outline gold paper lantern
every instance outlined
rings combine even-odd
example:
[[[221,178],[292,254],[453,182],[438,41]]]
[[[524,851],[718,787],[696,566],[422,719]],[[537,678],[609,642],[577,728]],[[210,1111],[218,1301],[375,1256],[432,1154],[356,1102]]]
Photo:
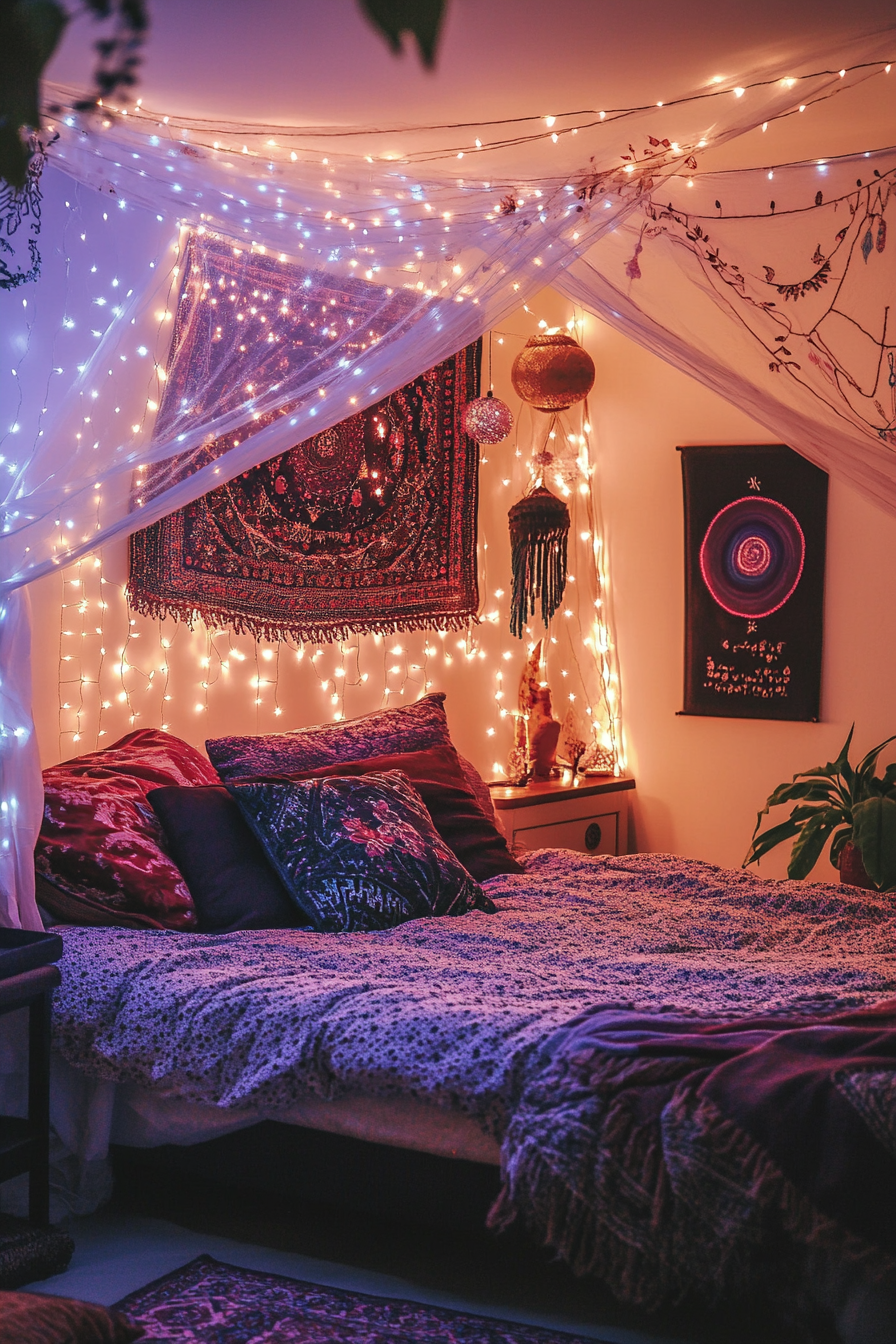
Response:
[[[515,359],[511,372],[513,386],[522,399],[537,409],[547,412],[555,412],[564,410],[585,398],[593,386],[596,366],[590,356],[572,337],[565,333],[534,335]]]

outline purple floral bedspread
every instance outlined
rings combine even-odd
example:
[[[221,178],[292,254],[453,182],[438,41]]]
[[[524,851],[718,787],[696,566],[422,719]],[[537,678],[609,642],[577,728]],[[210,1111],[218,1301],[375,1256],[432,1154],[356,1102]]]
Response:
[[[525,1084],[548,1059],[550,1035],[588,1008],[598,1005],[727,1014],[785,1008],[835,1011],[873,1002],[896,993],[896,904],[890,896],[835,885],[764,881],[749,874],[671,856],[593,857],[547,849],[530,856],[525,874],[497,878],[484,885],[499,912],[415,921],[381,933],[330,935],[278,930],[217,936],[123,929],[67,928],[54,1021],[54,1044],[70,1063],[97,1077],[175,1090],[188,1099],[230,1107],[253,1105],[275,1110],[310,1092],[327,1097],[358,1090],[377,1095],[400,1094],[463,1110],[500,1138]]]

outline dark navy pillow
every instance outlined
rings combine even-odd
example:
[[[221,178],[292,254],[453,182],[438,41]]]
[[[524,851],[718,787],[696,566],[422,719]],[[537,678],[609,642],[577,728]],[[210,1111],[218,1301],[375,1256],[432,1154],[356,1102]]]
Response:
[[[277,780],[228,784],[228,788],[296,904],[318,931],[353,932],[384,929],[415,918],[463,914],[475,908],[492,913],[496,908],[440,838],[419,795],[400,772],[390,771],[355,777],[332,777],[299,781]]]
[[[152,790],[147,797],[163,828],[172,857],[183,875],[196,908],[200,933],[228,933],[243,929],[293,928],[302,922],[294,904],[227,789],[221,784],[189,787],[165,787]]]

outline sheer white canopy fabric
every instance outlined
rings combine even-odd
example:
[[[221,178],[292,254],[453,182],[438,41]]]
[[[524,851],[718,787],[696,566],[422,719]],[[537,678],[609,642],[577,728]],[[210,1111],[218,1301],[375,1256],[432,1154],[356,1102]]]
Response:
[[[697,90],[665,106],[534,118],[524,126],[401,131],[407,151],[397,160],[380,154],[376,129],[216,126],[130,106],[115,117],[81,123],[65,90],[51,92],[53,135],[47,165],[24,199],[0,202],[5,214],[0,266],[2,526],[0,530],[0,654],[3,660],[0,694],[0,920],[37,926],[30,855],[41,818],[41,790],[30,712],[26,603],[18,590],[28,581],[146,524],[382,397],[494,326],[543,285],[565,280],[590,305],[635,231],[638,240],[652,202],[674,198],[704,150],[879,72],[895,37],[892,32],[859,40],[832,62],[809,54],[799,68],[760,70],[742,86]],[[150,498],[140,490],[141,468],[169,461],[172,467]],[[260,256],[272,264],[270,286],[243,279]],[[225,276],[207,242],[224,239],[234,256]],[[179,397],[162,400],[168,377],[179,377]],[[177,359],[188,347],[193,353],[187,379]],[[603,246],[611,247],[606,268],[592,263]],[[202,332],[204,359],[194,356]]]
[[[769,170],[672,177],[643,198],[618,228],[565,271],[556,284],[567,296],[736,404],[818,466],[847,479],[886,510],[896,513],[896,323],[893,318],[896,268],[896,148],[833,160],[821,160]]]

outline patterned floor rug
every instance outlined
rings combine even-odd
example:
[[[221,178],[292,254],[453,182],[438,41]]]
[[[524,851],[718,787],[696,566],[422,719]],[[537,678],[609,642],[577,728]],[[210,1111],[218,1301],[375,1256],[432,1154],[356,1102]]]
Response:
[[[165,1341],[169,1344],[421,1344],[588,1344],[583,1337],[391,1298],[382,1298],[298,1281],[275,1274],[234,1267],[204,1255],[122,1299],[115,1307],[146,1329],[146,1341]]]

